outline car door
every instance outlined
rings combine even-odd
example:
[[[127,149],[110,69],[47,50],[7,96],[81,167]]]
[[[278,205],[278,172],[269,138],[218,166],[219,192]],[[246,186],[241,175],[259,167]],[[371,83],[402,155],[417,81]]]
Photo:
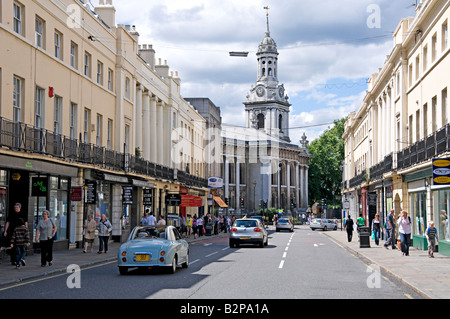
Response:
[[[186,261],[187,256],[188,252],[188,246],[187,242],[183,239],[176,228],[172,228],[175,241],[176,249],[177,254],[179,257],[178,263],[182,263]]]

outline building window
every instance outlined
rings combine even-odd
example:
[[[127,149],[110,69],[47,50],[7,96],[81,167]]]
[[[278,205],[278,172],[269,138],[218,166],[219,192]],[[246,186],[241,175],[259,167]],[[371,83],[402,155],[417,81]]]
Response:
[[[35,94],[35,105],[34,120],[34,124],[36,128],[43,128],[44,126],[44,120],[45,100],[45,90],[39,87],[36,87]]]
[[[426,45],[423,50],[423,72],[425,72],[426,71],[428,66],[427,67],[428,55],[428,48]]]
[[[113,89],[113,71],[110,69],[108,69],[108,90],[112,91]]]
[[[434,63],[437,57],[437,34],[434,34],[432,38],[432,63]]]
[[[413,233],[417,235],[424,235],[425,230],[427,226],[426,201],[426,192],[420,192],[416,193],[410,193],[411,205],[411,217],[413,224]]]
[[[97,114],[96,129],[96,146],[100,147],[102,144],[102,116],[99,114]]]
[[[73,68],[77,69],[78,65],[78,45],[73,42],[71,42],[70,55],[70,64]]]
[[[16,123],[22,122],[22,113],[23,91],[22,89],[23,83],[22,79],[18,78],[19,77],[14,77],[14,82],[13,103],[13,122]]]
[[[431,123],[431,130],[432,132],[436,132],[438,128],[437,125],[436,119],[437,103],[437,96],[433,97],[432,101],[431,118],[432,116]]]
[[[448,47],[448,24],[447,19],[442,26],[442,51],[445,51]]]
[[[125,97],[129,99],[130,99],[130,88],[131,82],[129,78],[127,76],[125,79]]]
[[[37,47],[42,48],[43,48],[44,29],[44,23],[42,19],[36,16],[35,23],[35,43]]]
[[[449,202],[450,204],[450,192],[447,188],[447,190],[441,190],[433,193],[433,197],[436,202],[434,206],[438,208],[435,211],[435,216],[433,217],[435,222],[435,227],[437,228],[439,235],[438,233],[439,240],[450,241],[450,225],[449,221],[450,207]],[[434,196],[437,192],[438,196]]]
[[[85,52],[84,61],[84,75],[88,77],[91,77],[91,55],[89,53]]]
[[[448,119],[447,104],[448,104],[447,99],[447,88],[445,88],[442,92],[442,107],[441,105],[442,111],[442,127],[443,127],[448,123]]]
[[[83,142],[87,144],[89,141],[89,137],[90,127],[89,129],[90,123],[90,110],[86,109],[84,111],[84,116],[83,135]]]
[[[75,140],[73,139],[77,139],[77,104],[76,104],[72,102],[70,106],[70,130],[70,139]]]
[[[23,10],[23,6],[16,2],[13,4],[14,12],[13,27],[15,32],[21,35],[23,35],[22,32],[22,28]]]
[[[55,98],[54,109],[54,133],[57,134],[62,134],[62,116],[63,102],[63,98],[59,96],[56,96]]]
[[[102,63],[99,61],[97,61],[97,84],[98,84],[102,85],[103,83],[103,63]]]
[[[60,32],[56,31],[55,30],[54,38],[55,56],[57,58],[62,60],[62,35]]]
[[[257,119],[258,125],[258,129],[264,129],[265,125],[265,119],[264,114],[260,113],[259,115],[258,113]]]
[[[112,149],[112,139],[113,125],[113,121],[110,119],[108,119],[107,128],[107,149]]]

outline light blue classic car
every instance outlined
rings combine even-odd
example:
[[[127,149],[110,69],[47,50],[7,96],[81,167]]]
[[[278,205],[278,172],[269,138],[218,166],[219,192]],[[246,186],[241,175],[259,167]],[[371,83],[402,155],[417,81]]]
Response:
[[[163,226],[158,225],[154,226],[138,226],[133,229],[127,241],[120,246],[118,253],[118,265],[120,274],[126,274],[129,268],[134,268],[136,267],[150,269],[154,267],[166,267],[171,273],[175,273],[176,269],[180,263],[183,268],[187,268],[189,264],[189,245],[186,240],[182,239],[177,229],[172,226]]]

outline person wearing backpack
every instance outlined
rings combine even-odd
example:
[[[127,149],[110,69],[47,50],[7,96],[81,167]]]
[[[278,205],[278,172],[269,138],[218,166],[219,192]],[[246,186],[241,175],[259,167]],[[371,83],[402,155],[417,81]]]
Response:
[[[411,220],[406,211],[402,211],[400,217],[397,222],[399,227],[399,232],[401,240],[401,249],[404,257],[405,256],[409,256],[409,248],[411,240]]]

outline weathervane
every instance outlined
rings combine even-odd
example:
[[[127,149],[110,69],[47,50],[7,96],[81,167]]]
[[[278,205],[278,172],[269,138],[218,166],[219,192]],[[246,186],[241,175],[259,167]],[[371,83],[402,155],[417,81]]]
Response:
[[[264,6],[264,9],[268,12],[266,13],[267,23],[267,32],[268,36],[270,34],[269,25],[269,8],[270,10],[269,6]]]

